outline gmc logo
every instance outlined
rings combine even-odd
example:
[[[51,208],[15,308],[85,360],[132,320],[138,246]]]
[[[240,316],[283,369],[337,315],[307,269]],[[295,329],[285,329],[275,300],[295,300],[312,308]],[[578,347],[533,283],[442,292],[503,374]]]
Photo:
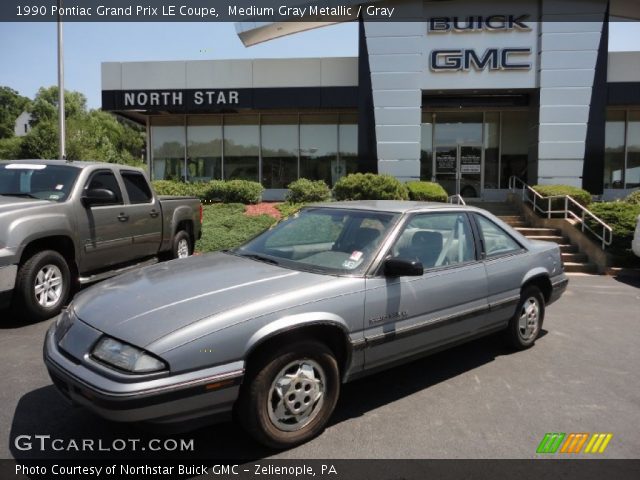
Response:
[[[519,62],[513,58],[531,54],[531,48],[489,48],[482,55],[478,55],[474,49],[458,49],[432,50],[430,58],[430,67],[433,72],[467,71],[473,68],[478,71],[488,69],[493,71],[498,70],[529,70],[532,64],[528,62]]]

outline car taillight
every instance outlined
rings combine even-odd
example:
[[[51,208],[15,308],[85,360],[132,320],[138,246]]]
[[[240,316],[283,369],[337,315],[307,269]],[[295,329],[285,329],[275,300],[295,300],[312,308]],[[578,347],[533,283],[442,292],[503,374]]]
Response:
[[[203,221],[203,205],[201,204],[200,203],[199,208],[200,222],[202,225]]]

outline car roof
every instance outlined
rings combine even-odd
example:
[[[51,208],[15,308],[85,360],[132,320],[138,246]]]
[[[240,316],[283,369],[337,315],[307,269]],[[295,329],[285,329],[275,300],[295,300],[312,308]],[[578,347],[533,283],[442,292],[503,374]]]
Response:
[[[444,209],[448,210],[453,209],[474,209],[466,206],[446,203],[436,202],[396,201],[398,200],[361,200],[357,201],[346,201],[330,202],[310,205],[310,207],[316,207],[340,209],[365,210],[386,212],[395,213],[403,213],[412,211],[433,210]]]
[[[122,168],[140,171],[141,169],[137,167],[126,165],[112,163],[108,162],[90,161],[63,160],[57,159],[18,159],[14,160],[8,159],[10,160],[0,160],[0,163],[22,164],[35,164],[54,165],[67,166],[81,168],[92,166],[96,166]]]

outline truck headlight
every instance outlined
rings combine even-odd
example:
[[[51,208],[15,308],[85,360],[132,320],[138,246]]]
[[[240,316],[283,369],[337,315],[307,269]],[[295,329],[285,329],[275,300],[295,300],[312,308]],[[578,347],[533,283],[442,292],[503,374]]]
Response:
[[[97,343],[92,352],[92,356],[104,363],[124,371],[136,373],[147,373],[159,371],[166,369],[167,365],[161,360],[150,354],[138,348],[109,337],[103,337]]]

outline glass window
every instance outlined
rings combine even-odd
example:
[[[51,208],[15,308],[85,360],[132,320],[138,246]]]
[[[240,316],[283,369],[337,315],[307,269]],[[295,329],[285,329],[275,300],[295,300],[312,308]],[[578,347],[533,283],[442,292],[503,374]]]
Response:
[[[324,180],[328,185],[332,186],[338,178],[339,173],[338,156],[338,116],[334,114],[317,114],[313,115],[300,115],[300,177],[315,180]]]
[[[633,188],[640,187],[640,110],[631,110],[628,114],[627,150],[626,179],[625,177],[626,188]]]
[[[208,181],[222,178],[222,116],[193,116],[188,118],[187,137],[187,180],[194,182],[197,181]]]
[[[510,176],[515,176],[528,183],[528,149],[529,145],[528,136],[528,112],[524,111],[504,111],[502,114],[501,157],[500,188],[508,188],[508,184]]]
[[[506,254],[521,250],[522,248],[511,236],[491,221],[480,215],[476,215],[480,228],[483,240],[486,256],[488,257]]]
[[[424,181],[433,181],[433,113],[422,113],[421,136],[421,169],[420,178]]]
[[[472,144],[480,144],[482,140],[483,114],[480,112],[471,112],[459,113],[437,113],[435,117],[436,118],[435,131],[435,142],[437,146],[443,145]]]
[[[499,188],[499,151],[500,129],[500,112],[487,112],[485,116],[484,141],[483,140],[485,155],[485,163],[484,168],[485,172],[484,181],[484,187],[488,189],[495,189]]]
[[[263,259],[291,268],[341,274],[362,274],[373,258],[378,248],[397,218],[396,214],[328,208],[303,209],[305,210],[288,218],[236,250],[235,254],[251,257],[259,261]]]
[[[152,117],[151,122],[151,141],[153,172],[153,179],[181,180],[185,180],[185,130],[183,117],[176,118],[176,117],[167,118],[157,117]]]
[[[471,228],[466,214],[460,213],[434,213],[415,215],[406,226],[392,249],[392,256],[420,261],[425,269],[463,263],[475,260],[475,252]]]
[[[122,172],[122,178],[131,204],[137,204],[150,203],[153,197],[147,181],[143,174],[136,172]]]
[[[226,115],[224,121],[224,180],[242,179],[259,182],[259,138],[258,115]]]
[[[298,178],[298,120],[297,115],[261,115],[261,142],[262,164],[262,183],[265,188],[273,188],[282,189]]]
[[[614,189],[624,188],[624,167],[625,161],[624,157],[625,143],[625,120],[626,112],[622,110],[607,110],[605,133],[605,157],[604,188]]]
[[[85,188],[86,190],[99,189],[106,189],[112,191],[116,197],[116,201],[113,205],[122,204],[122,194],[116,178],[112,171],[100,171],[93,174]]]
[[[346,174],[356,173],[358,170],[358,124],[357,114],[340,114],[339,137],[340,170],[332,181],[334,183]]]

